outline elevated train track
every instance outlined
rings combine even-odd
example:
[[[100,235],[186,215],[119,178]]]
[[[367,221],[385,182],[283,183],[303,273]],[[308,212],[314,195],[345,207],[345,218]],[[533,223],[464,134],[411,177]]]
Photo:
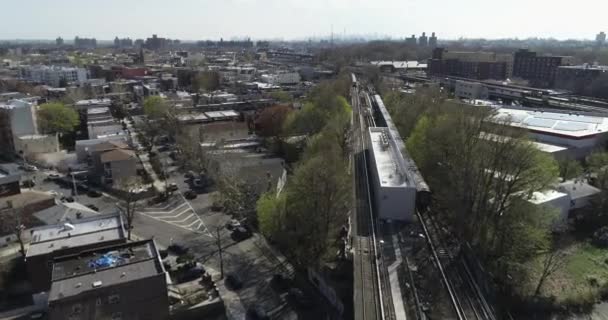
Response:
[[[417,205],[417,220],[423,231],[432,260],[439,273],[453,311],[454,318],[461,320],[493,320],[498,319],[493,307],[486,299],[483,292],[477,284],[466,261],[460,253],[461,244],[447,230],[439,225],[429,210],[431,198],[431,190],[418,170],[415,164],[405,149],[405,145],[384,105],[380,96],[376,95],[373,87],[363,87],[353,75],[354,88],[360,88],[362,92],[357,92],[358,99],[353,99],[353,107],[361,120],[367,118],[366,126],[381,126],[386,127],[393,132],[393,138],[403,152],[403,158],[398,160],[400,166],[404,167],[410,179],[415,182],[417,193],[416,199]],[[406,276],[412,284],[415,308],[416,319],[427,319],[420,306],[414,283],[415,279],[408,268]],[[377,265],[379,282],[378,286],[380,293],[384,292],[382,284],[387,282],[387,269],[379,258]],[[385,305],[382,319],[391,319],[392,301]],[[365,141],[363,123],[359,122],[361,139]],[[373,214],[369,214],[373,222],[375,218]],[[371,186],[368,180],[368,191]],[[389,291],[384,295],[391,296]],[[367,108],[363,107],[363,103],[367,104]],[[369,112],[369,117],[364,116]],[[370,213],[372,208],[370,203]]]

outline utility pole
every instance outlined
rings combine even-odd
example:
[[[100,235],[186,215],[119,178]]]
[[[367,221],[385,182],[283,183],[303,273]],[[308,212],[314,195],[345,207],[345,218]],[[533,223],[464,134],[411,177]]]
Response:
[[[216,232],[216,242],[218,249],[219,256],[220,262],[220,279],[222,279],[224,278],[223,259],[222,250],[220,233],[221,227],[217,227]]]

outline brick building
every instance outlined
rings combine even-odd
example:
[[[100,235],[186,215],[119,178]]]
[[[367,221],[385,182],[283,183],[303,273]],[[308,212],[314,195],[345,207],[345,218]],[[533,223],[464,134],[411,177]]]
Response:
[[[554,86],[555,79],[558,67],[564,65],[570,65],[572,62],[572,57],[568,56],[540,56],[536,53],[525,49],[521,49],[514,54],[513,65],[513,76],[521,78],[529,81],[531,86],[546,88],[550,88]]]
[[[76,254],[57,258],[52,262],[52,281],[51,288],[48,294],[49,300],[49,320],[77,319],[82,320],[163,320],[168,319],[169,308],[167,284],[167,276],[161,261],[155,242],[150,240],[111,246],[94,250],[82,251]]]

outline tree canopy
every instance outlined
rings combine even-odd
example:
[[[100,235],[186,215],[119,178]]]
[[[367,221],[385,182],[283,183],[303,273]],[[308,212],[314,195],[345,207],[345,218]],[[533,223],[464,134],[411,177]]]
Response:
[[[169,108],[163,98],[156,96],[150,96],[145,99],[143,104],[143,108],[145,115],[152,119],[159,119],[164,117],[169,110]]]
[[[68,107],[61,103],[45,103],[47,104],[40,105],[37,113],[38,123],[40,130],[45,133],[67,133],[73,131],[75,127],[79,125],[79,117],[77,112],[72,107]]]
[[[454,232],[462,241],[470,244],[491,270],[511,283],[516,280],[514,274],[524,276],[524,263],[550,245],[551,226],[556,216],[551,208],[533,205],[530,201],[535,193],[544,191],[556,184],[559,173],[559,165],[551,156],[538,150],[527,138],[525,131],[511,127],[496,117],[493,110],[477,106],[471,106],[450,100],[439,91],[423,89],[410,96],[394,93],[387,96],[387,105],[399,130],[406,139],[406,148],[415,161],[434,194],[433,214],[439,215],[452,226]],[[462,221],[474,221],[474,223],[462,223]]]
[[[286,254],[300,267],[316,267],[329,258],[336,252],[335,248],[340,228],[346,223],[351,204],[351,178],[349,174],[348,158],[349,154],[348,137],[350,122],[351,107],[344,97],[337,95],[339,85],[335,83],[327,83],[325,88],[318,88],[310,95],[309,100],[303,109],[290,113],[286,122],[286,130],[293,134],[306,134],[310,137],[301,159],[296,165],[294,170],[281,194],[277,197],[276,190],[271,190],[261,197],[257,204],[257,217],[262,233],[277,242]]]

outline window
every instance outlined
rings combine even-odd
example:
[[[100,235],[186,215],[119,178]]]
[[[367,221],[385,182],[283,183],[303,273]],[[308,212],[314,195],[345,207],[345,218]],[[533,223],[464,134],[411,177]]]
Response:
[[[117,294],[113,294],[109,296],[108,299],[109,304],[116,304],[120,302],[120,296]]]
[[[76,304],[72,306],[72,310],[73,314],[77,314],[76,315],[81,313],[82,311],[82,305],[80,304]]]
[[[114,312],[113,314],[112,312],[111,319],[114,320],[122,320],[122,313],[120,312]]]

